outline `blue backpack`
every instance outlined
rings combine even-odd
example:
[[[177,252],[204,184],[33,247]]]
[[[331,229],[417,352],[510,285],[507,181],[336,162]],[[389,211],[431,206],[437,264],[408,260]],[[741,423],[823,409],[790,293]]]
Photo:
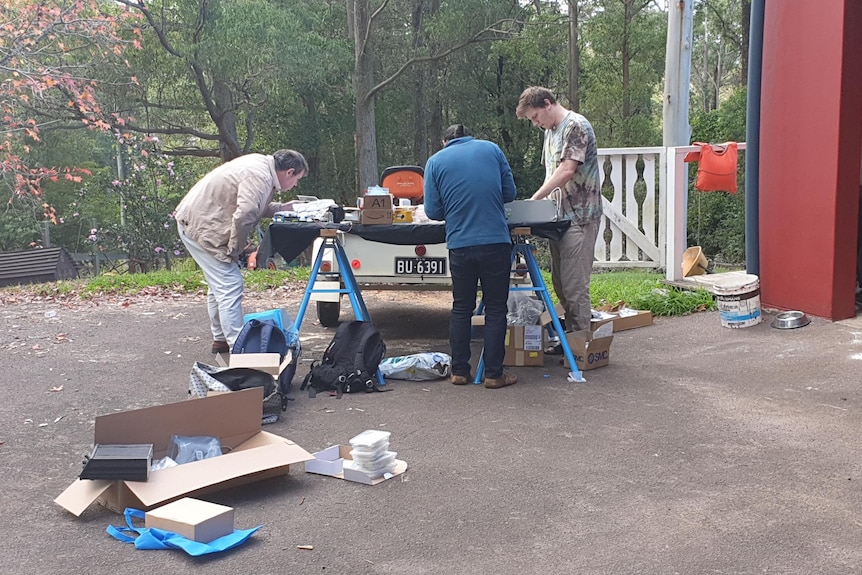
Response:
[[[282,411],[286,410],[288,399],[287,395],[291,388],[293,379],[296,371],[299,353],[298,347],[289,345],[284,331],[272,320],[249,319],[244,325],[237,337],[232,352],[233,354],[248,353],[278,353],[282,363],[288,351],[292,351],[292,360],[284,369],[278,377],[277,386],[278,394],[281,400],[281,407]]]

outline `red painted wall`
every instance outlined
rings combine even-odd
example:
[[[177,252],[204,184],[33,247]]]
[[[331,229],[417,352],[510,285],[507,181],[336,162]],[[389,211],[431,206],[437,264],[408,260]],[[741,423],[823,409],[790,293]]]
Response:
[[[760,274],[763,307],[800,310],[833,320],[854,317],[855,266],[862,134],[862,64],[854,64],[862,59],[862,6],[855,0],[836,0],[785,0],[765,3],[760,143]]]

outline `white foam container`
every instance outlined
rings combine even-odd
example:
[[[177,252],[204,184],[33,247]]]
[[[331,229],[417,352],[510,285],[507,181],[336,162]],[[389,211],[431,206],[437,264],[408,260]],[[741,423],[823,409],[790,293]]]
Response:
[[[387,447],[392,432],[375,430],[367,430],[354,437],[349,441],[354,450],[369,452],[385,451]]]
[[[351,451],[351,456],[354,462],[354,465],[370,471],[375,471],[386,467],[394,463],[397,453],[392,451],[384,451],[383,454],[375,458],[366,458],[358,455]]]
[[[397,461],[393,460],[390,464],[375,470],[369,470],[359,465],[354,461],[350,461],[346,460],[343,465],[343,469],[349,469],[361,473],[371,479],[376,479],[382,477],[387,473],[391,473],[397,467]]]

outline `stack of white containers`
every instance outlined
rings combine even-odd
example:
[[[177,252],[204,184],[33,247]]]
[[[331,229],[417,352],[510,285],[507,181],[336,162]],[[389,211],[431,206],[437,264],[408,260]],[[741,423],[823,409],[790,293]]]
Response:
[[[345,465],[356,471],[362,472],[370,478],[375,479],[393,471],[396,466],[396,452],[389,451],[391,433],[387,431],[367,430],[350,439],[352,462],[345,461]]]

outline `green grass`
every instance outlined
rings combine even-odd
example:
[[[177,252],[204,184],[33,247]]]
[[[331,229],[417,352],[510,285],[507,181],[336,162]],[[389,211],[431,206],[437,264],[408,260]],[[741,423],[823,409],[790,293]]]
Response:
[[[594,307],[623,301],[627,307],[640,310],[648,310],[657,316],[680,316],[699,311],[716,309],[712,295],[706,290],[683,290],[662,284],[663,275],[649,271],[611,271],[594,273],[591,280],[591,300]],[[12,286],[1,289],[8,295],[18,293],[31,293],[38,296],[59,296],[78,295],[89,299],[104,295],[132,295],[153,289],[166,290],[177,293],[194,293],[206,289],[202,273],[186,263],[180,262],[170,271],[164,270],[135,274],[105,274],[92,278],[25,286]],[[294,283],[305,284],[309,279],[310,267],[292,267],[284,270],[243,270],[246,288],[249,292],[260,292]],[[550,273],[543,272],[547,286],[551,287]],[[552,300],[557,301],[552,289],[550,289]]]
[[[607,271],[593,274],[591,280],[591,302],[594,308],[606,303],[615,304],[620,301],[624,301],[626,306],[632,309],[651,311],[655,316],[678,316],[685,315],[698,311],[712,310],[716,309],[713,297],[709,292],[703,289],[693,290],[684,290],[662,284],[663,274],[647,271]],[[549,274],[547,274],[546,281],[551,286]]]

